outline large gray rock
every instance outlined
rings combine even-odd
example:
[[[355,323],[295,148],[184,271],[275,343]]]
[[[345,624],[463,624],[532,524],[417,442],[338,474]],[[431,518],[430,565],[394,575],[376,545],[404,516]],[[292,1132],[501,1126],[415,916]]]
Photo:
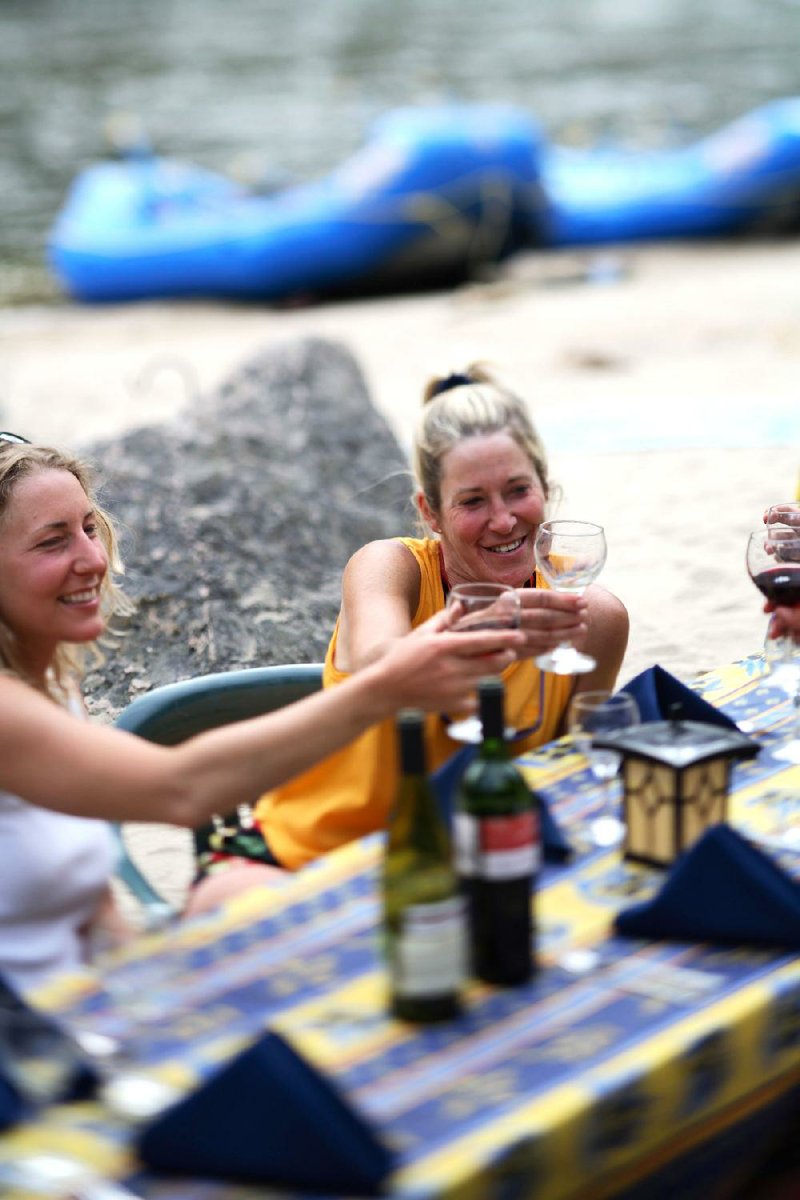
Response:
[[[406,460],[391,431],[372,405],[360,369],[346,348],[319,339],[272,349],[244,365],[219,390],[167,425],[138,429],[122,437],[92,445],[89,454],[101,478],[101,500],[121,525],[127,590],[138,607],[119,645],[87,680],[86,692],[94,711],[113,717],[130,699],[152,687],[206,672],[263,664],[321,660],[338,610],[341,572],[349,556],[365,541],[410,531],[414,518],[410,503],[411,481]]]

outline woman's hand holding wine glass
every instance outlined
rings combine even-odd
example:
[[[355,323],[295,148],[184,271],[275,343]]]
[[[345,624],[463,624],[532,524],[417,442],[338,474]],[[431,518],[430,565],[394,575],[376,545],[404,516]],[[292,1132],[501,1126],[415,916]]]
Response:
[[[450,589],[447,599],[447,609],[453,616],[450,629],[469,632],[486,629],[517,629],[520,624],[520,600],[518,591],[507,584],[488,582],[470,582],[456,585]]]
[[[800,533],[800,500],[783,502],[770,506],[764,513],[764,521],[766,525],[778,524],[793,528]]]
[[[596,579],[605,564],[607,549],[603,527],[590,522],[571,520],[544,521],[539,527],[535,542],[535,555],[537,568],[550,588],[558,592],[581,596],[588,585]],[[537,657],[535,663],[541,669],[559,674],[580,674],[592,671],[598,665],[594,658],[579,651],[567,640],[548,653]]]

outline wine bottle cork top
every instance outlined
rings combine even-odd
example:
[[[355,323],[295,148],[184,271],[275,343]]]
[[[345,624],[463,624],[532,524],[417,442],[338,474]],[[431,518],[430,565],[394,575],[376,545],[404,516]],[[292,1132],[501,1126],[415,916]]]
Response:
[[[418,724],[424,722],[424,715],[423,710],[408,708],[399,711],[397,717],[398,724],[406,725],[413,724]]]

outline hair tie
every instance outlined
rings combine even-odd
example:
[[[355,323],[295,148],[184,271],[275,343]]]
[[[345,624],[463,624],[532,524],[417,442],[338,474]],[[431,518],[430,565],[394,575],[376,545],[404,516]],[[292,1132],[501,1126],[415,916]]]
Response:
[[[462,372],[455,372],[437,381],[433,386],[430,393],[429,400],[437,396],[456,387],[470,384],[474,382],[470,376]]]

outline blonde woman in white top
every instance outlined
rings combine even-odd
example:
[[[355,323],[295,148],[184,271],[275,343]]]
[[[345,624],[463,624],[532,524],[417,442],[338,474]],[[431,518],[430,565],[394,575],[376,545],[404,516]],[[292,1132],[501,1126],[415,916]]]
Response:
[[[257,797],[406,705],[437,710],[464,707],[478,678],[506,668],[522,635],[515,631],[450,633],[443,613],[347,684],[262,717],[200,735],[170,749],[76,717],[83,710],[79,689],[87,654],[93,653],[111,618],[129,608],[112,577],[119,568],[113,524],[96,502],[85,465],[55,450],[35,447],[17,435],[0,433],[0,970],[24,990],[86,956],[90,931],[97,923],[120,929],[108,881],[115,861],[105,820],[164,821],[192,828]],[[256,865],[194,907],[200,909],[226,895],[225,890],[270,882],[272,868]]]

